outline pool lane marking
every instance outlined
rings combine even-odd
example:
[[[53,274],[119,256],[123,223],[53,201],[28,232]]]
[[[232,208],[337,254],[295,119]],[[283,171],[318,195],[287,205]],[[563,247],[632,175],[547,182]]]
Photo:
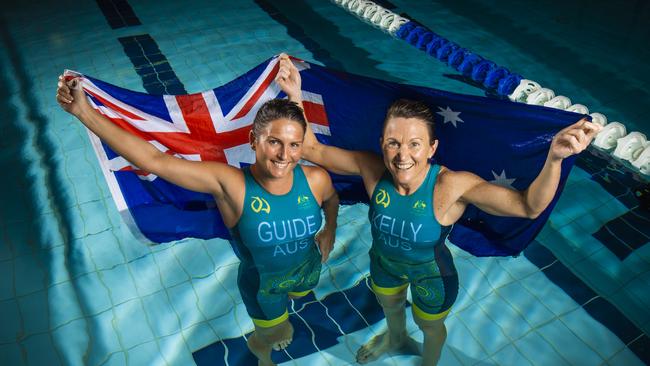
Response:
[[[178,78],[165,55],[163,54],[155,40],[148,33],[139,35],[122,37],[118,38],[123,47],[125,52],[134,66],[136,71],[143,81],[143,86],[149,94],[162,95],[181,95],[188,94],[183,84]]]
[[[135,14],[127,0],[95,0],[111,28],[115,29],[133,26],[142,25],[139,19]]]

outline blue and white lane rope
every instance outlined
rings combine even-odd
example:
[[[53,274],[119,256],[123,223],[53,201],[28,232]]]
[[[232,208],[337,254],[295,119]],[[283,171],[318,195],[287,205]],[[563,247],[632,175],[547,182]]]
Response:
[[[394,37],[401,39],[452,67],[466,77],[483,86],[488,93],[518,102],[566,110],[591,115],[593,122],[603,125],[603,130],[597,135],[592,144],[596,147],[607,152],[617,158],[628,162],[633,170],[646,178],[650,177],[650,142],[642,132],[627,133],[627,128],[620,122],[608,122],[607,117],[599,112],[589,113],[589,109],[581,104],[573,104],[567,96],[555,95],[554,91],[509,70],[448,40],[416,22],[401,16],[369,0],[331,0],[336,4],[368,23],[388,33]]]

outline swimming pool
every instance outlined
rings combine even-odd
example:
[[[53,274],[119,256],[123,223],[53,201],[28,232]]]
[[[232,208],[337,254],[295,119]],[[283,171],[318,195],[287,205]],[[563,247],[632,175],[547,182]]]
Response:
[[[190,240],[148,247],[134,238],[117,211],[83,128],[54,104],[55,77],[65,68],[75,69],[132,90],[197,92],[219,86],[281,51],[334,68],[373,77],[477,95],[484,91],[453,77],[454,70],[408,45],[368,26],[329,2],[312,0],[286,2],[256,0],[216,4],[206,1],[189,5],[171,1],[145,2],[48,3],[12,4],[3,12],[1,49],[3,138],[0,153],[3,168],[0,262],[0,359],[2,364],[248,364],[243,335],[253,329],[234,285],[237,261],[226,242]],[[650,253],[647,209],[641,208],[633,190],[641,184],[586,152],[578,163],[548,224],[533,244],[518,258],[474,258],[452,246],[462,282],[459,297],[447,322],[449,334],[440,364],[627,365],[649,363]],[[517,2],[440,1],[436,2],[382,1],[446,37],[525,76],[529,76],[635,130],[650,133],[650,127],[641,116],[646,111],[648,76],[643,73],[648,60],[647,4],[633,4],[537,2],[534,8]],[[349,364],[357,347],[383,326],[365,282],[369,229],[364,205],[343,208],[336,250],[325,269],[315,296],[293,305],[300,340],[277,359],[291,364]],[[172,70],[153,79],[140,75],[139,55],[127,53],[121,44],[132,36],[140,36]],[[374,364],[417,364],[417,359],[399,356],[381,359]]]

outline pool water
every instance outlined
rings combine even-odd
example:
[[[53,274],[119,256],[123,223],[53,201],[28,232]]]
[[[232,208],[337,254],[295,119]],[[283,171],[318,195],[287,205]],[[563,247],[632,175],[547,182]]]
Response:
[[[3,170],[0,200],[0,365],[131,365],[252,364],[244,341],[253,328],[235,286],[237,260],[226,241],[189,239],[153,246],[138,241],[117,211],[83,126],[59,108],[54,99],[57,76],[65,69],[73,69],[129,89],[154,93],[194,93],[225,84],[280,51],[353,74],[483,96],[484,91],[456,77],[457,72],[417,49],[366,24],[326,0],[195,2],[98,0],[88,3],[31,1],[4,5],[0,18],[1,119],[0,160]],[[584,152],[578,160],[560,200],[543,231],[521,256],[514,258],[476,258],[451,245],[460,277],[460,294],[446,322],[449,333],[439,365],[644,365],[650,361],[650,224],[650,213],[635,193],[647,183],[590,152]],[[393,1],[378,2],[421,23],[442,36],[562,94],[634,129],[649,134],[647,75],[650,7],[646,2],[566,1]],[[313,295],[292,303],[291,314],[297,337],[287,351],[274,354],[274,361],[289,365],[352,365],[356,349],[386,325],[367,285],[369,236],[366,205],[342,207],[336,246]],[[137,36],[165,71],[153,76],[143,71],[150,62],[122,46]],[[418,365],[418,357],[388,355],[372,365]],[[407,310],[409,332],[421,342],[422,337]]]

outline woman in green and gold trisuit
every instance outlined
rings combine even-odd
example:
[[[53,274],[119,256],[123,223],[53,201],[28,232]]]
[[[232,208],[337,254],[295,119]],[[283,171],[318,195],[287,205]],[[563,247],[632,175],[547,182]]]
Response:
[[[461,216],[468,205],[472,204],[492,215],[535,218],[546,208],[554,196],[559,182],[562,160],[585,149],[599,130],[598,126],[583,119],[559,132],[553,139],[544,168],[526,191],[518,191],[492,184],[469,172],[453,171],[443,166],[430,163],[439,145],[435,135],[433,114],[423,102],[398,100],[388,110],[380,140],[382,155],[367,152],[349,151],[319,143],[309,127],[306,134],[303,157],[337,174],[360,175],[370,200],[369,218],[373,240],[370,252],[370,275],[374,292],[385,314],[388,330],[372,339],[358,350],[356,357],[359,363],[370,362],[388,351],[423,355],[422,365],[436,365],[447,334],[444,322],[458,294],[458,278],[451,254],[445,244],[445,239],[452,226]],[[301,78],[296,68],[284,54],[281,59],[278,82],[291,101],[301,102]],[[415,321],[424,334],[423,351],[406,332],[405,319],[406,291],[411,286],[412,308]]]
[[[287,306],[289,297],[303,296],[318,283],[321,262],[326,260],[333,246],[338,208],[338,198],[326,171],[318,167],[297,165],[301,157],[306,125],[302,109],[295,103],[287,100],[272,100],[261,106],[255,118],[250,136],[250,146],[255,152],[255,164],[241,170],[219,162],[185,160],[162,152],[142,139],[124,131],[91,107],[79,84],[84,80],[79,78],[66,81],[60,76],[56,100],[62,108],[76,117],[114,150],[133,164],[168,181],[188,189],[212,194],[226,226],[231,230],[233,246],[240,260],[238,284],[244,304],[255,325],[255,330],[248,340],[248,346],[258,359],[260,365],[272,365],[271,349],[283,349],[292,341],[293,329],[288,319]],[[325,225],[321,230],[321,207],[325,214]]]

